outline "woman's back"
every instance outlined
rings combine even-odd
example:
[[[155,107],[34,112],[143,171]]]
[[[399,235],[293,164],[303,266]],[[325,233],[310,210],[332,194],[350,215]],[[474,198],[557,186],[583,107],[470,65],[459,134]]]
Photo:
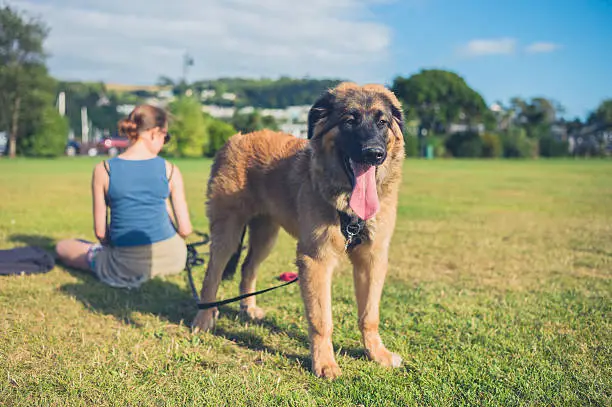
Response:
[[[108,202],[111,211],[110,228],[110,240],[114,246],[131,246],[151,244],[170,238],[176,233],[167,211],[166,200],[169,195],[169,183],[166,173],[166,164],[164,159],[160,157],[141,160],[130,160],[117,157],[108,160],[109,173]]]
[[[130,139],[130,146],[119,156],[97,164],[93,171],[91,184],[93,205],[94,232],[99,244],[73,239],[64,239],[57,244],[56,249],[59,260],[69,266],[93,272],[100,280],[113,287],[135,288],[151,278],[179,273],[184,269],[187,257],[187,248],[184,240],[192,231],[181,171],[173,164],[167,176],[167,161],[157,155],[169,140],[167,113],[161,108],[150,105],[139,105],[124,119],[118,123],[119,134]],[[108,215],[110,209],[110,226]]]

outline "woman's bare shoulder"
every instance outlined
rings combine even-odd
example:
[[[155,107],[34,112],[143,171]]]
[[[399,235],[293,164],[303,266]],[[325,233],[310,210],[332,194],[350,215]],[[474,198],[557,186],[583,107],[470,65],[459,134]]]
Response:
[[[106,180],[108,177],[108,164],[105,160],[96,164],[94,167],[92,175],[94,181],[99,180]]]

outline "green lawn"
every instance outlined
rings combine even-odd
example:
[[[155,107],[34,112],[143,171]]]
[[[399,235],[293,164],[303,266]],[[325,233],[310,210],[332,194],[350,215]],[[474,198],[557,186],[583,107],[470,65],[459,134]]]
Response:
[[[216,332],[192,336],[188,327],[196,312],[184,274],[151,281],[135,292],[106,287],[89,275],[59,267],[44,275],[0,278],[0,405],[156,405],[239,406],[243,405],[372,406],[402,405],[612,405],[612,161],[426,161],[406,160],[398,221],[391,249],[390,268],[381,306],[381,335],[389,348],[403,355],[404,366],[390,371],[366,360],[361,350],[350,269],[347,261],[336,271],[333,289],[334,344],[343,376],[332,383],[311,375],[305,323],[297,284],[263,295],[257,301],[268,313],[263,322],[255,325],[237,318],[237,303],[223,307]],[[0,249],[33,243],[51,249],[56,240],[68,237],[93,239],[90,194],[91,169],[97,160],[81,159],[0,161]],[[208,231],[203,204],[210,161],[178,161],[186,179],[190,209],[196,229]],[[259,270],[259,289],[277,284],[276,275],[294,270],[294,241],[283,233],[274,251]],[[236,296],[238,280],[223,282],[219,297]],[[195,276],[199,287],[205,270],[199,268]]]

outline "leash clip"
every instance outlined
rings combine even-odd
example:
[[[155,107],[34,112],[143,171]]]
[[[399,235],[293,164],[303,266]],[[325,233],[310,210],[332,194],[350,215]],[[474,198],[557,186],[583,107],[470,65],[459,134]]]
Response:
[[[353,244],[355,240],[354,238],[360,233],[361,229],[360,225],[358,224],[348,224],[345,229],[346,235],[345,247],[345,251],[347,251],[352,244]],[[361,239],[358,237],[356,240],[356,244],[359,244]]]

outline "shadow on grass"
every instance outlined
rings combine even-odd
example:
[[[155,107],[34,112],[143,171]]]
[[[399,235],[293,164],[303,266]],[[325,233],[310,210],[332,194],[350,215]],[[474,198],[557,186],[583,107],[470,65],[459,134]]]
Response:
[[[60,266],[79,281],[78,283],[65,284],[60,287],[59,291],[71,296],[80,301],[93,312],[112,315],[118,320],[124,323],[139,326],[132,316],[133,312],[149,313],[176,324],[189,323],[197,311],[190,293],[173,283],[159,279],[153,279],[142,285],[140,289],[132,290],[111,287],[101,282],[91,273],[65,266],[55,258],[58,266]],[[9,236],[8,241],[42,248],[50,252],[55,256],[54,250],[56,243],[55,239],[47,236],[28,234],[16,234]]]
[[[151,314],[169,322],[180,325],[189,323],[195,314],[193,299],[188,292],[184,290],[176,284],[158,279],[152,279],[143,284],[140,288],[131,290],[111,287],[97,280],[93,275],[77,270],[66,268],[71,275],[80,279],[79,283],[66,284],[60,287],[60,291],[73,297],[84,304],[90,311],[113,316],[123,323],[138,327],[142,326],[132,314],[136,313]]]
[[[273,318],[266,316],[262,320],[255,322],[250,321],[249,324],[261,326],[269,332],[261,336],[251,332],[245,331],[238,326],[234,329],[229,329],[227,326],[223,327],[216,326],[214,329],[214,335],[222,337],[239,345],[255,351],[263,351],[273,354],[279,354],[288,359],[297,362],[308,370],[310,370],[311,360],[309,353],[309,343],[306,326],[303,329],[285,326],[279,326]],[[265,344],[264,337],[277,334],[285,334],[296,342],[307,356],[301,355],[280,350]],[[339,343],[334,343],[334,349],[341,355],[357,359],[367,358],[364,349],[353,347],[340,347]],[[219,308],[221,318],[226,318],[230,320],[247,321],[240,312],[227,306],[223,306]]]
[[[12,243],[21,243],[30,246],[36,246],[41,248],[50,252],[54,255],[54,251],[56,240],[47,236],[36,235],[22,234],[13,234],[8,237],[8,241]]]
[[[225,318],[230,320],[239,321],[243,323],[247,322],[252,325],[260,326],[266,329],[268,334],[276,335],[281,334],[285,334],[307,348],[309,345],[306,331],[294,328],[279,326],[271,317],[267,316],[258,321],[251,321],[237,310],[226,305],[219,308],[221,318]],[[245,332],[239,332],[225,331],[220,328],[215,328],[215,334],[219,334],[229,340],[232,340],[238,343],[243,342],[245,346],[251,346],[255,350],[263,350],[268,348],[257,348],[257,341],[252,341],[248,338],[239,338]],[[259,341],[263,344],[263,339],[259,337]]]
[[[253,351],[264,352],[275,355],[280,355],[293,362],[297,362],[302,366],[309,369],[311,365],[311,360],[310,356],[305,356],[308,352],[308,345],[302,345],[302,349],[304,350],[304,354],[301,355],[297,353],[290,352],[271,346],[265,345],[263,337],[252,332],[241,330],[234,330],[216,327],[212,333],[216,336],[221,337],[233,342],[242,347],[247,348]]]
[[[270,317],[266,317],[262,320],[257,322],[248,322],[251,324],[256,324],[263,327],[269,332],[261,336],[250,331],[246,331],[237,326],[235,330],[227,327],[215,327],[213,333],[216,336],[222,337],[239,345],[254,351],[263,351],[270,354],[280,355],[293,362],[297,362],[305,370],[310,371],[312,360],[309,353],[309,344],[308,337],[305,330],[287,327],[279,327]],[[290,352],[271,346],[265,344],[264,338],[268,336],[283,333],[297,342],[298,347],[294,347],[295,350],[304,350],[301,354]],[[334,349],[341,355],[350,357],[356,359],[366,358],[365,350],[358,348],[343,348],[338,351],[339,345],[334,342]],[[231,320],[236,320],[245,321],[243,316],[236,310],[224,306],[220,308],[221,318],[225,317]]]
[[[133,314],[138,313],[155,315],[162,319],[189,329],[192,320],[197,312],[197,307],[189,290],[182,288],[176,284],[159,278],[150,279],[138,289],[131,290],[111,287],[101,282],[91,273],[70,268],[57,263],[80,282],[61,285],[59,291],[82,302],[91,312],[111,315],[121,322],[136,327],[140,326]],[[297,342],[307,355],[309,346],[306,328],[302,329],[279,325],[273,318],[267,317],[257,322],[249,322],[249,324],[261,326],[268,331],[262,335],[243,330],[243,323],[247,321],[238,310],[233,307],[226,305],[219,308],[221,318],[225,318],[236,322],[236,329],[216,327],[212,334],[234,342],[240,346],[256,351],[265,351],[272,354],[279,354],[309,369],[311,364],[310,356],[305,356],[275,348],[265,344],[264,338],[269,335],[285,334]],[[14,235],[8,238],[12,242],[17,242],[41,247],[52,252],[56,242],[51,237],[32,235]],[[355,358],[366,357],[362,349],[343,349],[338,353]],[[185,271],[182,277],[187,278]]]

